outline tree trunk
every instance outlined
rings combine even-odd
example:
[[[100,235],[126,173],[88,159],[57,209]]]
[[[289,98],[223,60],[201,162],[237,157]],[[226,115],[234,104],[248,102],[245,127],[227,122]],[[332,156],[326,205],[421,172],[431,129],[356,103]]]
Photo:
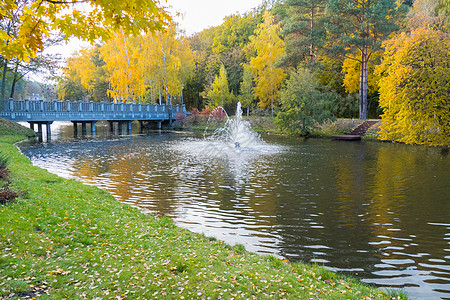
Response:
[[[19,64],[19,61],[17,61],[14,71],[14,77],[11,85],[11,89],[9,98],[12,99],[14,96],[16,82],[18,81],[17,77]]]
[[[315,8],[314,4],[311,4],[311,11],[310,28],[310,37],[311,41],[310,48],[310,62],[314,61],[315,57],[314,50],[313,33],[314,27],[315,9]]]
[[[127,74],[130,81],[131,90],[132,90],[133,101],[135,100],[134,97],[134,87],[133,80],[131,72],[131,65],[128,53],[127,47],[127,43],[123,30],[121,30],[122,35],[124,44],[124,50],[127,61],[127,65],[128,69],[126,73],[126,76]]]
[[[0,100],[5,100],[6,81],[6,77],[7,67],[8,60],[6,59],[3,60],[4,66],[3,66],[2,83],[1,92],[1,96]]]
[[[5,99],[6,85],[6,76],[8,60],[5,57],[3,60],[4,66],[3,65],[2,83],[1,92],[1,96],[0,100],[7,100]],[[8,22],[7,27],[6,34],[9,35],[11,28],[11,22]],[[9,42],[9,40],[6,41],[6,46],[8,46]],[[0,107],[1,110],[3,108],[1,107]]]
[[[270,68],[270,75],[271,79],[270,77],[271,83],[271,114],[273,118],[274,112],[274,96],[273,79],[273,67],[271,63]]]
[[[367,107],[368,107],[367,102],[367,93],[368,83],[367,79],[368,65],[369,56],[367,47],[365,47],[361,52],[361,60],[360,77],[359,100],[359,118],[363,120],[367,119],[368,118]]]
[[[158,88],[159,92],[159,105],[163,104],[162,103],[161,87],[159,84],[159,90]]]

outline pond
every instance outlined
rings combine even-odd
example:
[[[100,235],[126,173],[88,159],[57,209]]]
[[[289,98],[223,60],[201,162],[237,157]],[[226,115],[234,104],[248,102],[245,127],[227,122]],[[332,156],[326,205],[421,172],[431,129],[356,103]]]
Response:
[[[423,299],[450,298],[450,156],[439,149],[374,142],[348,142],[325,139],[305,139],[274,136],[263,136],[264,143],[258,148],[220,148],[203,139],[202,134],[183,132],[150,132],[146,135],[110,136],[98,129],[96,137],[73,139],[71,126],[62,124],[54,133],[52,143],[23,146],[22,151],[37,165],[65,178],[73,178],[109,191],[122,202],[137,206],[147,213],[172,218],[179,226],[223,240],[230,244],[243,244],[247,250],[263,254],[271,254],[291,260],[317,263],[330,269],[357,277],[363,281],[381,287],[402,287],[413,297]]]

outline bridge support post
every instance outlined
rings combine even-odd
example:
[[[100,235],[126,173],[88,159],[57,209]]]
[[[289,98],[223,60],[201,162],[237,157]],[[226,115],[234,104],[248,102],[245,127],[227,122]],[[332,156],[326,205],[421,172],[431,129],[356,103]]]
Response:
[[[118,135],[122,135],[122,128],[123,124],[122,121],[118,121]]]
[[[173,111],[173,107],[170,103],[169,110],[169,125],[171,129],[173,125],[173,121],[172,117],[173,117],[172,115]]]
[[[73,125],[74,138],[76,138],[78,135],[78,123],[74,121],[72,121]]]
[[[144,125],[142,120],[139,120],[139,126],[140,130],[139,128],[139,133],[142,134],[143,132],[143,127]]]
[[[46,128],[47,142],[50,142],[51,138],[51,123],[49,122],[46,123]]]
[[[158,129],[161,129],[162,123],[161,121],[158,121],[157,124]]]
[[[108,121],[109,125],[109,133],[112,134],[114,133],[114,122],[112,121]]]
[[[43,134],[42,129],[42,124],[40,123],[38,123],[38,134],[40,137],[41,142],[42,140],[42,132]]]
[[[92,121],[90,124],[91,126],[91,132],[93,136],[95,135],[96,131],[95,125],[96,121]]]
[[[30,129],[34,130],[34,123],[30,122],[32,123],[29,123]]]
[[[130,135],[131,135],[131,125],[132,121],[127,121],[127,134]]]
[[[82,134],[84,137],[87,133],[87,131],[86,122],[82,122]]]

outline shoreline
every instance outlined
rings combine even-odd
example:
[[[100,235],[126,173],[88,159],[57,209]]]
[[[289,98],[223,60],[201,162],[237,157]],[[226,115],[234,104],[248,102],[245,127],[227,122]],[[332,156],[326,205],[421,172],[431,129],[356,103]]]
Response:
[[[169,218],[157,219],[129,205],[121,203],[109,193],[96,187],[86,185],[74,180],[66,180],[37,167],[32,166],[28,158],[21,154],[13,143],[24,137],[0,138],[0,152],[9,155],[14,188],[28,191],[19,201],[0,206],[0,279],[0,296],[8,298],[13,296],[40,295],[55,299],[80,297],[95,298],[147,299],[152,298],[198,299],[207,298],[217,299],[246,298],[305,298],[394,299],[407,299],[401,291],[385,292],[354,279],[337,274],[316,265],[293,263],[271,256],[263,256],[246,251],[242,245],[231,246],[221,241],[177,227]]]

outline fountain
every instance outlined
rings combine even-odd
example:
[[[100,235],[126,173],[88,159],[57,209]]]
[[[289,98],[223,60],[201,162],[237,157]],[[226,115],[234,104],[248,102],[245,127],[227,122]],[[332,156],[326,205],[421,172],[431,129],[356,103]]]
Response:
[[[257,133],[251,130],[251,126],[249,122],[242,119],[242,113],[241,104],[242,103],[238,102],[236,110],[235,118],[228,118],[227,114],[227,120],[224,126],[214,131],[214,132],[211,136],[207,138],[211,141],[221,142],[230,147],[238,149],[257,147],[263,143]]]
[[[217,163],[211,163],[211,160],[220,160],[227,163],[225,164],[236,173],[243,173],[242,170],[246,168],[246,165],[253,162],[259,155],[269,155],[279,152],[282,147],[275,145],[268,144],[261,139],[260,135],[251,129],[250,123],[242,118],[241,102],[238,102],[235,117],[229,117],[221,107],[215,108],[208,119],[208,125],[211,116],[219,111],[226,118],[226,122],[222,127],[217,129],[209,136],[206,135],[207,131],[206,128],[202,139],[193,139],[189,138],[181,142],[176,144],[177,150],[182,152],[191,154],[194,159],[198,162],[206,163],[208,165],[215,165]]]

